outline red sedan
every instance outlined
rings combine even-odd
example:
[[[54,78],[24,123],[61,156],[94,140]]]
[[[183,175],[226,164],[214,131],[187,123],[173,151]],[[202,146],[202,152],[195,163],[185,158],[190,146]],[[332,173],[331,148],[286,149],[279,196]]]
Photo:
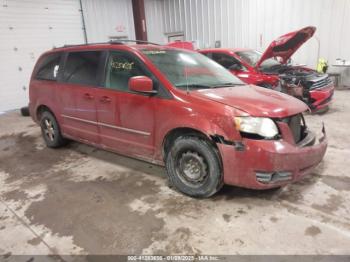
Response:
[[[284,35],[273,41],[263,54],[255,50],[238,48],[234,49],[226,48],[218,48],[198,50],[203,54],[217,62],[223,66],[247,84],[252,84],[275,90],[284,92],[294,96],[302,100],[310,107],[312,111],[317,111],[327,108],[331,102],[334,90],[333,83],[327,74],[321,74],[309,68],[298,66],[292,66],[287,64],[292,55],[308,40],[314,35],[316,27],[307,27]]]

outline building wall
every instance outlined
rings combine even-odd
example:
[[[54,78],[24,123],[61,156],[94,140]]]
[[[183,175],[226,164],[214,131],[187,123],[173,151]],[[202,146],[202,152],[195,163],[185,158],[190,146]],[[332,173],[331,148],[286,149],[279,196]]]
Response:
[[[89,43],[98,42],[105,42],[119,37],[127,39],[135,39],[134,20],[133,21],[132,0],[82,0],[83,11],[87,35],[87,39]]]
[[[147,33],[148,39],[149,41],[153,41],[157,43],[163,43],[167,40],[164,34],[165,30],[164,9],[163,11],[164,5],[163,0],[146,0],[145,3],[145,11],[146,19]]]
[[[221,0],[146,0],[146,17],[150,41],[167,42],[166,34],[177,32],[183,32],[186,40],[197,41],[198,47],[214,47],[215,41],[221,41],[221,47],[243,47],[252,48],[262,51],[268,46],[271,41],[283,34],[307,26],[312,25],[318,27],[314,38],[310,39],[307,43],[300,48],[293,58],[295,62],[315,67],[317,62],[318,52],[318,38],[320,42],[320,57],[326,58],[331,66],[337,58],[350,60],[350,35],[347,30],[350,25],[350,0]],[[342,73],[343,84],[350,85],[350,69],[341,69],[330,66],[329,72],[338,71]],[[152,15],[160,10],[162,11],[162,15]]]
[[[2,0],[0,3],[0,58],[0,112],[25,106],[28,104],[28,90],[29,82],[33,67],[37,59],[43,52],[56,46],[61,46],[65,44],[83,43],[84,39],[81,11],[79,1],[75,0]]]

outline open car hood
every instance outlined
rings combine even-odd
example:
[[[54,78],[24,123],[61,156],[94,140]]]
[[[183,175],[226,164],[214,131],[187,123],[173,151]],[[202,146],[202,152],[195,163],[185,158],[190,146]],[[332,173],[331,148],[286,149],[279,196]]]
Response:
[[[277,39],[272,42],[265,51],[256,65],[257,68],[266,60],[273,57],[279,57],[282,59],[282,63],[286,63],[291,56],[309,39],[313,36],[316,30],[316,27],[309,26],[296,31],[291,32],[287,34],[281,36]]]
[[[198,90],[192,93],[200,97],[218,102],[238,109],[247,113],[252,116],[259,117],[282,118],[300,113],[308,110],[307,105],[298,99],[283,93],[252,85],[247,86],[237,86],[224,88],[206,89]]]

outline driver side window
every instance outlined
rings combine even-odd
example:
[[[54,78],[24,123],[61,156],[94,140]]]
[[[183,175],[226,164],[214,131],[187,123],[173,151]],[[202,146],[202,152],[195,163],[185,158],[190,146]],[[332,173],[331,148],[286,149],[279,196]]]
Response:
[[[236,59],[233,57],[226,54],[220,53],[213,53],[212,55],[212,59],[227,69],[244,70],[245,70],[244,66]]]
[[[129,92],[128,83],[130,78],[136,76],[149,76],[139,62],[131,56],[125,53],[113,52],[109,56],[106,73],[105,88],[112,89]]]

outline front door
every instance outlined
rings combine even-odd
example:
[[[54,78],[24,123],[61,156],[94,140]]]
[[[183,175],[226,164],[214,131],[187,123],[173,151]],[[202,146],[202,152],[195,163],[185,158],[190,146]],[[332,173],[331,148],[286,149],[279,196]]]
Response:
[[[96,92],[98,81],[99,64],[101,63],[101,51],[85,51],[83,52],[69,52],[66,60],[59,92],[61,107],[62,128],[65,134],[74,138],[94,144],[99,144],[99,130],[97,121],[96,104]]]
[[[118,51],[114,51],[109,54],[105,75],[105,81],[104,88],[100,88],[96,97],[97,107],[97,118],[99,123],[101,144],[103,146],[128,155],[144,159],[151,159],[154,152],[154,108],[157,98],[156,97],[130,91],[128,87],[128,82],[131,77],[143,75],[150,76],[150,74],[142,62],[132,55],[131,53]]]

